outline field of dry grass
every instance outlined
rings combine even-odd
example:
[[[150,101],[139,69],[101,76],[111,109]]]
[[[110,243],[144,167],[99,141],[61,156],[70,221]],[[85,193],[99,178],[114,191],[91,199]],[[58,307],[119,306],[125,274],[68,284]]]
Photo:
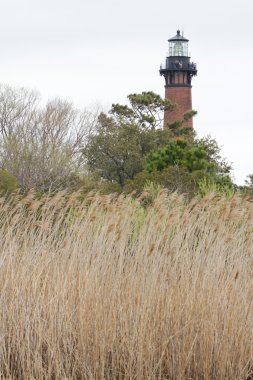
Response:
[[[38,200],[31,194],[21,200],[0,201],[0,379],[109,379],[145,380],[150,379],[185,380],[240,380],[253,379],[253,322],[252,304],[253,284],[253,204],[234,196],[228,200],[212,194],[201,200],[194,199],[188,204],[182,196],[161,192],[151,206],[143,207],[141,199],[107,196],[94,196],[81,203],[77,198],[58,194],[47,199]]]

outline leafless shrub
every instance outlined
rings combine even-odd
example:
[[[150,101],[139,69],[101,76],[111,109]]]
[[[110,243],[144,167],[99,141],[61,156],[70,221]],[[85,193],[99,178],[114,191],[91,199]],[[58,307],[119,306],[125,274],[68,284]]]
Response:
[[[17,177],[22,189],[26,190],[32,188],[39,190],[51,189],[54,190],[66,187],[80,171],[83,163],[81,151],[87,137],[91,132],[95,124],[97,115],[86,110],[82,112],[74,108],[70,103],[57,99],[49,102],[43,107],[40,106],[39,97],[38,93],[23,88],[17,89],[1,86],[0,92],[0,165]]]

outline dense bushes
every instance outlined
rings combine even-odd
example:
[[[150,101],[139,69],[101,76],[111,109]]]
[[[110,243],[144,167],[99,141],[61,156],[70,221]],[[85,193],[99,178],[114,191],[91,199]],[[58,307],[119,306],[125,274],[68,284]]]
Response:
[[[1,195],[13,193],[12,192],[18,189],[18,184],[16,178],[5,170],[1,169],[0,170],[0,193]]]
[[[33,91],[0,86],[0,167],[15,177],[20,191],[25,192],[32,188],[40,192],[82,188],[84,192],[92,190],[104,193],[135,191],[139,193],[144,189],[146,182],[152,182],[169,190],[187,193],[191,196],[200,191],[199,183],[205,178],[209,184],[234,188],[230,175],[232,169],[220,155],[220,149],[215,140],[210,138],[198,139],[192,129],[184,127],[184,121],[193,116],[196,112],[190,111],[184,115],[182,119],[163,129],[163,118],[164,110],[172,111],[176,106],[153,92],[128,95],[129,105],[113,104],[109,113],[103,113],[76,110],[70,103],[56,99],[41,107],[39,100],[39,95]],[[251,193],[250,181],[246,190]]]
[[[139,193],[143,190],[147,181],[152,181],[157,184],[167,188],[171,191],[177,191],[192,195],[199,191],[199,181],[206,177],[210,183],[233,188],[233,184],[229,175],[231,168],[220,156],[220,149],[215,140],[209,138],[198,140],[192,129],[183,127],[183,121],[178,121],[164,130],[161,115],[167,108],[173,109],[173,105],[164,102],[157,94],[150,93],[134,94],[129,96],[130,106],[113,105],[109,115],[103,114],[99,115],[96,132],[88,137],[83,154],[90,171],[102,179],[102,188],[114,189],[121,192],[128,192],[135,191]],[[186,113],[183,118],[188,118]],[[189,113],[192,117],[194,112]]]

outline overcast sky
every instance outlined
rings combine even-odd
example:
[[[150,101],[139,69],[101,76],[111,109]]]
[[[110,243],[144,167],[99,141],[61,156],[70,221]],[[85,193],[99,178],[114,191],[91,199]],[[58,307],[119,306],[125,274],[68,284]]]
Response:
[[[200,137],[210,134],[222,145],[222,152],[233,165],[235,181],[242,185],[248,173],[253,173],[252,147],[253,143],[253,114],[252,110],[253,72],[253,0],[182,0],[178,1],[164,0],[149,1],[145,0],[70,0],[1,0],[0,47],[0,83],[38,89],[44,100],[61,97],[73,102],[79,108],[88,107],[96,102],[108,109],[113,102],[125,103],[129,93],[151,90],[164,95],[164,80],[159,75],[159,66],[165,59],[168,48],[167,40],[176,34],[178,28],[184,30],[184,34],[190,41],[189,49],[191,53],[192,61],[198,64],[198,76],[193,78],[193,108],[199,112],[194,121],[194,127]]]

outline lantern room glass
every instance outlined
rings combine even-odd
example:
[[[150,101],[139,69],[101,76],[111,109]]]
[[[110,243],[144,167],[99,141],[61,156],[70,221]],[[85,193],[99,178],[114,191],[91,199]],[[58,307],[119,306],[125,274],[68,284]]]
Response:
[[[169,56],[183,56],[188,57],[188,42],[180,41],[172,41],[170,42],[169,43]]]

